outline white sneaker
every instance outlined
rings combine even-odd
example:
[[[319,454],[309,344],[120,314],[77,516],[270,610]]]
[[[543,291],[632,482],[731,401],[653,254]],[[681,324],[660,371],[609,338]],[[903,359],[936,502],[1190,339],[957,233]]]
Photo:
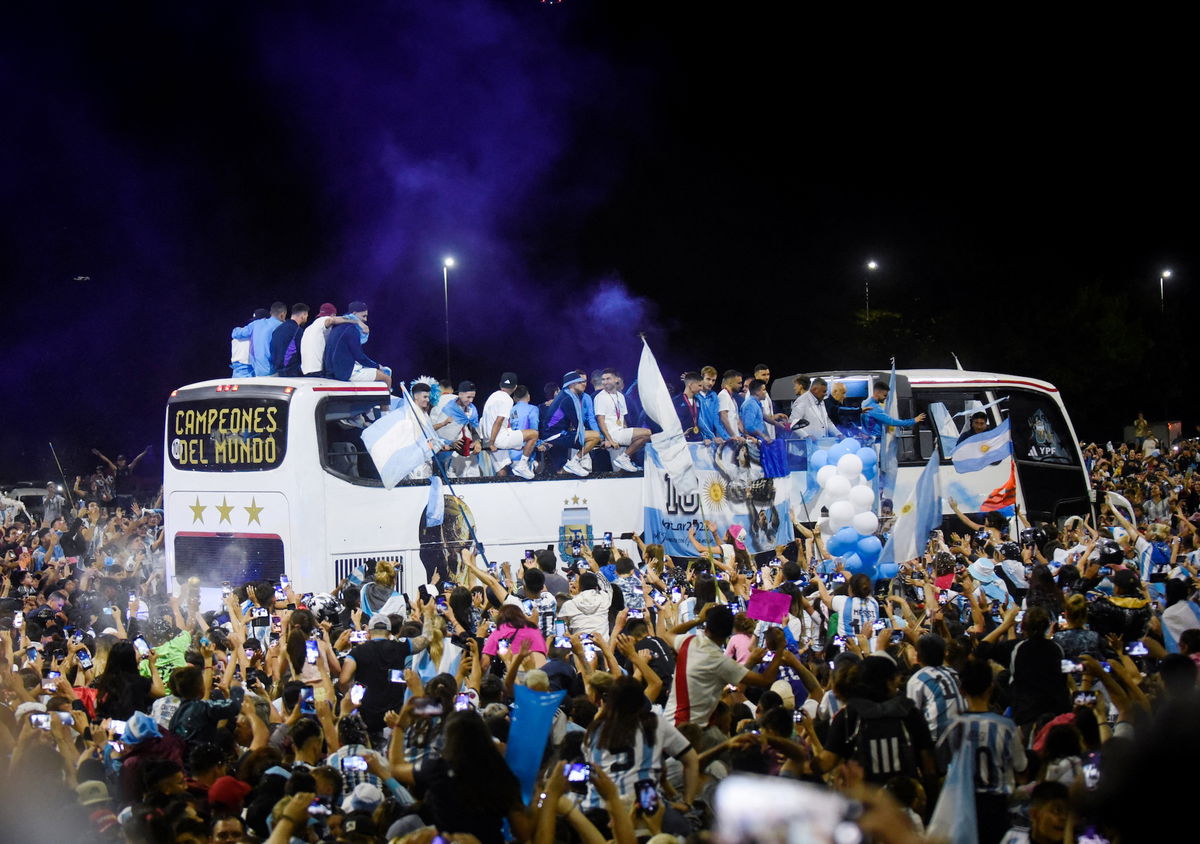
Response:
[[[534,472],[526,459],[521,459],[512,465],[512,474],[531,481],[534,477]]]
[[[613,466],[617,469],[628,472],[635,472],[639,471],[637,467],[626,453],[621,453],[620,455],[612,459]]]
[[[581,465],[579,458],[572,458],[564,464],[563,469],[566,471],[581,477],[587,476],[590,472]]]

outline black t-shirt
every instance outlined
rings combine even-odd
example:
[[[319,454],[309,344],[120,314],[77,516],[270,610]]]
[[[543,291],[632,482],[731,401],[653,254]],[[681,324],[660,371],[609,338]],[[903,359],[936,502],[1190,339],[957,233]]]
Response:
[[[425,789],[425,802],[430,808],[435,826],[443,832],[472,834],[483,844],[503,844],[504,839],[500,829],[505,816],[480,809],[477,803],[459,794],[451,767],[445,759],[439,757],[423,759],[414,769],[415,784]]]
[[[376,639],[357,645],[348,655],[356,664],[354,677],[356,682],[365,686],[360,712],[368,728],[373,731],[382,730],[384,714],[392,709],[399,712],[403,705],[406,688],[403,672],[406,658],[413,654],[409,639]]]
[[[110,718],[129,720],[135,711],[140,711],[148,714],[151,702],[150,693],[152,685],[151,679],[140,675],[130,675],[128,680],[122,687],[122,694],[118,697],[97,698],[96,715],[97,719]]]

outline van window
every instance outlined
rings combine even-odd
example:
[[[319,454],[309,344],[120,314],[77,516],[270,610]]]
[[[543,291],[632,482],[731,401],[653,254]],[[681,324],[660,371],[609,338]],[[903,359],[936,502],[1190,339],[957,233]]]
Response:
[[[168,458],[176,470],[214,472],[237,471],[259,471],[273,469],[282,463],[286,453],[288,404],[286,400],[256,397],[221,397],[177,400],[168,405],[167,422]]]
[[[284,572],[284,548],[282,539],[278,536],[202,535],[179,534],[174,538],[175,576],[181,578],[198,577],[201,585],[209,587],[218,586],[224,581],[230,581],[235,587],[250,581],[277,581]]]

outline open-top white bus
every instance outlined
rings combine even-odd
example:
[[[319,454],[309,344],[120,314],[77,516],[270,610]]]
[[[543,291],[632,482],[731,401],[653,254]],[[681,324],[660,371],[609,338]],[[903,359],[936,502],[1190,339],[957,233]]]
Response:
[[[459,550],[470,540],[466,519],[470,517],[491,561],[517,561],[527,552],[551,546],[566,560],[573,540],[591,543],[607,533],[636,557],[636,548],[621,535],[641,531],[654,507],[641,476],[454,479],[456,497],[445,492],[445,519],[439,527],[425,525],[429,480],[406,481],[385,491],[360,438],[365,416],[390,400],[385,387],[321,379],[271,378],[219,379],[182,387],[171,394],[166,411],[164,486],[167,576],[197,577],[204,588],[215,589],[224,581],[276,580],[285,572],[301,591],[328,591],[356,566],[369,559],[392,559],[401,571],[401,589],[410,592],[437,571],[444,578]],[[963,512],[978,512],[984,499],[1008,480],[1014,461],[1018,500],[1031,517],[1054,520],[1089,511],[1091,491],[1069,416],[1054,385],[1028,378],[950,370],[907,370],[896,375],[900,414],[906,418],[925,411],[930,418],[917,428],[902,431],[896,500],[903,501],[933,449],[941,453],[943,496],[956,498]],[[1004,400],[985,410],[994,425],[1004,416],[1011,420],[1014,456],[978,472],[958,474],[948,458],[968,416],[953,415]],[[705,487],[707,512],[673,495],[666,480],[664,490],[651,496],[666,502],[654,525],[674,522],[676,530],[701,516],[723,523],[709,485]],[[848,403],[856,405],[886,373],[860,370],[819,374],[846,385]],[[812,484],[807,467],[796,465],[789,482],[792,509],[799,511]],[[792,398],[792,376],[775,380],[770,393],[782,411]],[[759,551],[791,536],[785,511],[779,533],[765,538]],[[707,476],[727,500],[732,489],[716,473]]]

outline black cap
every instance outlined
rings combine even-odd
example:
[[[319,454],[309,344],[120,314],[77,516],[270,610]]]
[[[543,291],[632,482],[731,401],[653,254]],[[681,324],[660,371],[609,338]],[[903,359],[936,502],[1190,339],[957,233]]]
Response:
[[[254,310],[252,317],[254,319],[262,319],[268,317],[270,313],[268,309],[264,308],[259,308]]]
[[[358,313],[368,311],[368,308],[365,302],[361,301],[354,301],[349,304],[348,309],[348,313]]]
[[[517,386],[519,379],[517,374],[512,372],[506,372],[502,374],[500,382],[500,387],[513,387]]]
[[[476,386],[474,382],[467,380],[459,382],[457,389],[457,393],[476,391]]]

